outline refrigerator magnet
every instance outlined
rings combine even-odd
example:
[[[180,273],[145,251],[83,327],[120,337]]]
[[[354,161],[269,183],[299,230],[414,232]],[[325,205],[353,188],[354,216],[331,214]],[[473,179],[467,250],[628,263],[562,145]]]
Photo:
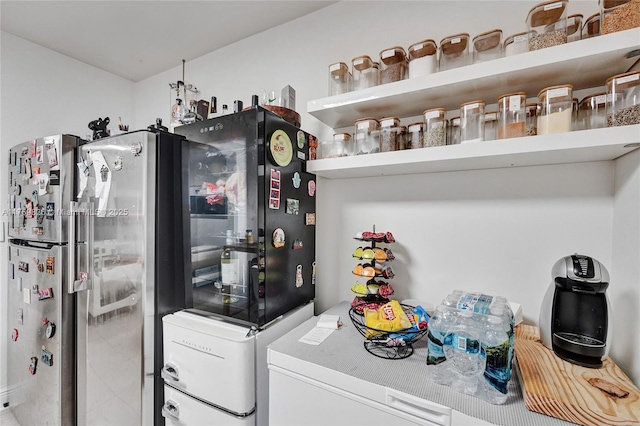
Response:
[[[46,259],[46,273],[49,274],[54,274],[54,266],[55,258],[52,256],[47,256]]]
[[[19,334],[19,330],[15,328],[12,331],[11,335],[11,339],[15,342],[18,340]]]
[[[142,145],[140,142],[136,142],[132,144],[130,148],[131,151],[136,157],[140,155],[142,151]]]
[[[272,245],[276,248],[280,248],[284,246],[285,244],[285,233],[282,228],[278,228],[274,230],[272,237]]]
[[[303,275],[302,265],[297,265],[296,270],[296,275],[295,284],[297,288],[299,288],[304,284]]]
[[[280,171],[271,168],[270,177],[270,188],[269,209],[279,209],[280,205],[280,193],[281,175]]]
[[[36,149],[36,163],[39,164],[43,164],[44,162],[44,153],[43,148],[42,146],[38,146]]]
[[[300,202],[298,199],[295,199],[287,198],[286,211],[287,214],[297,215],[299,214],[299,210]]]
[[[44,300],[48,299],[53,298],[53,289],[51,288],[45,288],[47,289],[38,290],[37,295],[38,293],[38,300]]]
[[[297,136],[297,144],[299,149],[303,149],[305,145],[306,140],[304,132],[301,130],[300,129],[297,133],[296,138]]]
[[[31,375],[35,375],[36,373],[38,358],[36,357],[31,357],[30,360],[29,371]]]
[[[315,195],[316,189],[316,184],[314,180],[310,180],[308,183],[308,192],[309,196],[313,197]]]
[[[293,148],[292,143],[288,135],[284,131],[279,129],[274,132],[270,138],[269,149],[274,164],[283,167],[287,166],[291,161],[293,157]]]
[[[23,296],[23,302],[27,304],[30,304],[31,302],[31,290],[28,288],[23,288],[23,292],[22,290]]]
[[[317,152],[318,142],[317,138],[311,135],[309,135],[309,160],[315,160],[317,157]]]
[[[32,157],[36,157],[37,147],[37,140],[31,140],[29,143],[29,156]]]
[[[295,172],[292,178],[293,187],[297,189],[300,188],[301,182],[301,178],[299,172]]]
[[[317,265],[315,260],[312,264],[312,271],[311,284],[314,285],[316,284],[316,279]]]
[[[54,212],[55,214],[55,203],[53,202],[48,202],[46,203],[45,212],[45,218],[49,220],[53,220],[55,217]]]
[[[114,163],[114,171],[118,171],[122,169],[123,165],[123,157],[121,156],[116,156]]]
[[[50,367],[53,365],[53,354],[45,349],[43,345],[41,352],[41,359],[42,363]]]
[[[294,250],[296,250],[304,248],[304,245],[302,241],[303,240],[295,239],[293,243],[292,248]]]
[[[316,216],[315,212],[311,213],[305,213],[305,225],[312,226],[312,225],[316,225]]]

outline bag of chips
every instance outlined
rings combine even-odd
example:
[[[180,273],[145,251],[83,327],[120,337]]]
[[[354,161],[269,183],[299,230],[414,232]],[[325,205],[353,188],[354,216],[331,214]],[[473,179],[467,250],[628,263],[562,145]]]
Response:
[[[393,332],[403,330],[412,327],[412,323],[397,300],[392,300],[375,310],[364,308],[365,325],[367,326],[367,332],[365,337],[369,339],[379,334],[384,331]]]

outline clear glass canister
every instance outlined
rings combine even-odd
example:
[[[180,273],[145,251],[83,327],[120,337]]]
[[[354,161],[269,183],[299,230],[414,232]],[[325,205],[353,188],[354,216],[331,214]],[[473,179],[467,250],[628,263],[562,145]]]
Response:
[[[499,110],[497,138],[502,139],[521,137],[526,135],[526,92],[516,92],[500,96],[497,101]]]
[[[407,126],[406,141],[406,149],[417,149],[423,147],[423,125],[422,121],[417,123],[412,123]]]
[[[434,108],[423,111],[424,123],[424,141],[423,145],[426,147],[443,146],[447,144],[447,121],[445,118],[446,108]]]
[[[572,131],[577,130],[578,122],[578,117],[579,101],[577,98],[573,98],[572,101]]]
[[[401,80],[407,78],[407,59],[405,50],[401,47],[391,47],[380,52],[380,60],[379,83],[384,84]]]
[[[497,137],[498,115],[497,112],[486,112],[484,122],[484,141],[495,140]]]
[[[601,34],[607,34],[637,27],[640,27],[640,2],[637,0],[599,0],[601,11]]]
[[[606,82],[608,99],[609,101],[607,109],[607,126],[622,126],[627,125],[640,124],[640,71],[634,71],[610,77]]]
[[[439,67],[440,71],[456,68],[470,64],[470,56],[468,50],[469,38],[469,34],[465,33],[455,34],[457,35],[448,36],[441,40],[440,45],[440,52]]]
[[[398,150],[401,134],[401,130],[400,119],[396,117],[388,117],[380,119],[380,152],[388,152]]]
[[[538,96],[541,106],[537,122],[537,134],[541,135],[571,131],[572,127],[573,109],[572,84],[566,84],[564,85],[552,86],[544,89],[539,92]]]
[[[367,55],[363,55],[352,59],[353,90],[359,90],[379,85],[378,84],[378,76],[379,72],[376,63]]]
[[[320,145],[320,158],[335,158],[353,155],[353,153],[348,151],[353,151],[353,147],[351,135],[348,133],[335,133],[331,141],[323,141]]]
[[[460,143],[460,116],[449,119],[449,123],[447,135],[447,145],[454,145]]]
[[[351,91],[352,80],[352,76],[346,63],[342,62],[340,62],[329,65],[329,96],[341,94]]]
[[[527,32],[522,32],[520,33],[514,34],[506,38],[503,45],[504,56],[511,56],[517,54],[523,53],[529,51],[529,43],[528,45],[530,34]],[[534,36],[535,32],[531,35]]]
[[[571,42],[581,40],[582,30],[583,15],[579,14],[574,14],[567,17],[566,27],[567,37],[567,42]]]
[[[597,93],[585,97],[579,104],[577,130],[586,130],[606,127],[606,111],[607,97],[606,93]]]
[[[529,38],[529,50],[532,51],[567,43],[566,20],[566,12],[568,0],[561,0],[559,1],[552,1],[539,4],[530,10],[527,19],[528,30],[537,32]],[[547,30],[551,25],[551,30]]]
[[[582,33],[582,39],[585,39],[600,35],[600,25],[601,13],[599,12],[594,14],[585,20],[583,24]]]
[[[380,142],[380,124],[378,119],[368,117],[360,119],[355,122],[356,154],[357,155],[367,154],[379,152]]]
[[[428,39],[411,45],[408,49],[409,60],[408,69],[408,74],[409,78],[416,78],[436,72],[438,64],[437,57],[437,46],[434,40]]]
[[[537,121],[540,109],[540,105],[537,103],[534,103],[525,105],[526,125],[525,132],[526,136],[533,136],[537,135]]]
[[[472,42],[473,46],[473,63],[477,63],[489,60],[500,58],[502,55],[502,40],[503,32],[499,29],[495,29],[490,31],[485,32],[474,37]]]
[[[484,141],[485,100],[476,100],[460,105],[460,143],[473,142]]]

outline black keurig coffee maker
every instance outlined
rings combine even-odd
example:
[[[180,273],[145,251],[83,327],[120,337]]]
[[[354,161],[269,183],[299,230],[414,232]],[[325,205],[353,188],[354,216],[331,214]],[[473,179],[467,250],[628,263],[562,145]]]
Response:
[[[608,298],[605,292],[609,284],[609,274],[605,267],[598,261],[588,256],[576,254],[562,258],[552,267],[552,281],[544,296],[539,319],[541,341],[547,347],[553,350],[556,355],[569,362],[586,367],[600,367],[609,349],[608,340],[611,335],[611,322],[609,318],[610,307]]]

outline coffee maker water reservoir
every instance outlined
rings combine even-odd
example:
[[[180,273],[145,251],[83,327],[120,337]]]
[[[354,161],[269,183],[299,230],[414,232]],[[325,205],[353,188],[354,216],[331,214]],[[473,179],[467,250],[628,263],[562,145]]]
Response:
[[[539,321],[541,342],[547,347],[553,350],[556,355],[569,362],[586,367],[596,368],[602,366],[602,360],[607,354],[610,346],[608,340],[611,335],[610,307],[609,300],[605,292],[609,284],[609,273],[602,264],[589,256],[576,254],[559,259],[552,268],[552,281],[545,294],[541,308]]]

